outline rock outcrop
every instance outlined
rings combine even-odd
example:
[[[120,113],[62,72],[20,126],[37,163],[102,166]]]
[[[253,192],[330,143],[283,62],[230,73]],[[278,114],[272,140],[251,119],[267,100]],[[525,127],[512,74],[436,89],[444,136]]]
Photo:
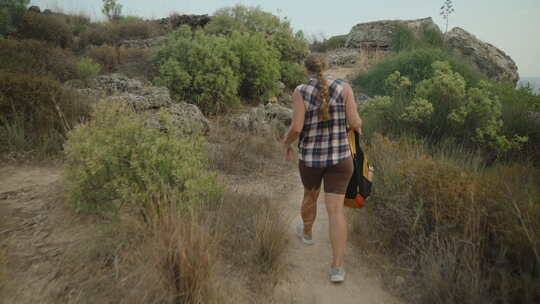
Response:
[[[142,49],[151,48],[156,46],[167,39],[167,37],[165,36],[159,36],[153,38],[138,40],[140,39],[124,40],[120,41],[118,44],[119,47],[130,48],[135,48]]]
[[[250,109],[246,112],[234,115],[230,119],[231,123],[239,130],[244,132],[265,133],[271,133],[274,129],[281,133],[289,126],[292,120],[292,109],[276,104],[266,104]]]
[[[185,103],[187,102],[176,103],[172,101],[168,89],[163,87],[155,87],[137,80],[129,78],[121,74],[101,75],[91,82],[88,88],[78,89],[79,93],[98,99],[103,99],[111,101],[123,102],[129,105],[135,111],[141,113],[148,113],[149,116],[146,122],[148,127],[156,128],[162,130],[166,129],[165,125],[158,114],[161,109],[167,109],[171,115],[172,123],[186,132],[192,132],[195,130],[201,130],[206,134],[209,130],[209,122],[196,105]]]
[[[496,47],[488,43],[482,41],[462,28],[456,27],[447,33],[446,37],[449,48],[457,55],[465,58],[472,63],[475,68],[493,80],[501,82],[508,82],[516,85],[519,80],[518,68],[512,58]]]
[[[332,65],[340,65],[355,64],[357,61],[359,57],[360,53],[360,51],[356,49],[346,48],[339,48],[341,49],[336,49],[329,52],[328,52],[327,56],[328,58],[328,62]]]
[[[425,28],[431,28],[440,31],[440,30],[431,17],[427,18],[412,20],[392,20],[378,21],[358,24],[351,29],[345,44],[346,48],[356,48],[372,50],[390,51],[392,47],[392,42],[397,25],[404,25],[411,29],[413,32],[418,33]]]

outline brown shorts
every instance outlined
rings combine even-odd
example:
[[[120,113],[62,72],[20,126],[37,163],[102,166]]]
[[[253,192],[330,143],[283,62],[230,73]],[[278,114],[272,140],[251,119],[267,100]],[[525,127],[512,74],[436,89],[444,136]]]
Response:
[[[302,182],[305,188],[311,190],[320,188],[322,180],[324,180],[324,190],[326,193],[339,194],[341,195],[346,193],[347,187],[353,172],[353,165],[352,158],[350,157],[333,166],[325,168],[319,168],[307,167],[303,161],[299,160],[299,169]]]

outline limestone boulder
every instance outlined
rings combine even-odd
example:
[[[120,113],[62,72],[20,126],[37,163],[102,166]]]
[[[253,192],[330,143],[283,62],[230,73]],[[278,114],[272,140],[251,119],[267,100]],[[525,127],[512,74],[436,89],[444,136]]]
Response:
[[[328,62],[332,65],[342,65],[355,64],[359,58],[360,52],[358,49],[344,48],[339,48],[341,49],[336,49],[331,51],[327,53]]]
[[[147,114],[148,119],[144,123],[149,127],[163,130],[167,129],[167,124],[159,112],[164,109],[170,114],[170,120],[173,125],[186,132],[193,132],[196,130],[206,133],[209,131],[209,122],[197,106],[184,102],[177,103],[173,101],[167,88],[153,86],[148,83],[144,83],[138,80],[129,78],[121,74],[101,75],[91,82],[88,88],[77,89],[81,94],[113,102],[119,102],[127,104],[136,112]]]
[[[478,70],[494,81],[511,83],[516,85],[519,80],[518,68],[513,59],[504,52],[491,44],[482,41],[472,34],[459,27],[456,27],[447,33],[446,37],[449,48],[457,55],[465,58]]]
[[[411,29],[414,33],[418,33],[425,28],[432,29],[440,31],[439,27],[434,23],[432,17],[412,20],[387,20],[356,24],[351,30],[347,38],[345,45],[346,48],[374,49],[382,51],[390,51],[392,47],[392,42],[396,29],[396,25],[404,25]]]

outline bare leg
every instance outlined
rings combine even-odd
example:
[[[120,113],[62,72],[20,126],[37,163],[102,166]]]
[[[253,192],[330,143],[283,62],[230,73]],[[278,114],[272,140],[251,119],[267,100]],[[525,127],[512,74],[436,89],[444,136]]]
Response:
[[[312,235],[312,227],[316,217],[317,209],[317,200],[319,195],[320,189],[311,189],[313,190],[304,189],[304,197],[302,202],[301,213],[302,218],[304,225],[304,234],[311,237]]]
[[[327,193],[325,197],[325,201],[329,219],[329,233],[333,251],[333,258],[332,267],[342,267],[344,259],[344,254],[347,238],[347,225],[344,213],[344,199],[345,195],[342,195]]]

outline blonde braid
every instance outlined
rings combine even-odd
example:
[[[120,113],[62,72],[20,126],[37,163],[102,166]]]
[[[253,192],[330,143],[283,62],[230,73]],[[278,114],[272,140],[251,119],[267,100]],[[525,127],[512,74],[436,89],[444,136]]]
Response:
[[[318,90],[318,99],[321,103],[320,112],[321,118],[324,122],[330,119],[329,114],[329,97],[328,84],[325,78],[325,72],[328,66],[326,58],[322,55],[312,54],[307,57],[305,61],[305,65],[308,71],[317,74],[317,83],[316,87]]]

